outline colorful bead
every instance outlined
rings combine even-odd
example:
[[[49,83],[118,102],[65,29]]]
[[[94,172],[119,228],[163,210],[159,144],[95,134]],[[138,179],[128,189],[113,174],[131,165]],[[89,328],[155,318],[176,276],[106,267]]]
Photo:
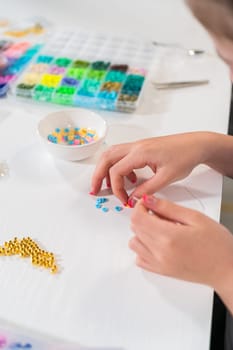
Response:
[[[60,75],[65,73],[66,69],[64,67],[56,66],[58,65],[53,65],[49,67],[48,72],[49,74]]]
[[[35,87],[32,94],[33,99],[41,101],[51,101],[53,92],[54,92],[54,88],[52,87],[48,87],[40,84]]]
[[[57,88],[54,93],[52,99],[53,102],[61,104],[72,104],[73,98],[74,93],[75,95],[76,89],[77,88],[70,86],[61,86]]]
[[[41,84],[47,87],[57,87],[59,84],[62,78],[62,76],[61,75],[45,74],[42,76],[41,83]]]
[[[98,70],[92,69],[88,71],[87,77],[88,79],[95,80],[99,81],[103,79],[106,74],[106,71],[104,70]]]
[[[22,79],[22,83],[26,85],[35,85],[39,83],[41,76],[40,78],[40,74],[31,72],[26,74],[25,74]]]
[[[106,80],[107,81],[117,82],[121,82],[122,84],[123,80],[124,82],[127,76],[125,72],[115,70],[111,70],[107,73],[105,81]]]
[[[46,63],[35,63],[37,64],[32,64],[29,68],[29,72],[37,73],[41,74],[47,72],[49,65]]]
[[[0,97],[1,97],[5,96],[9,88],[9,85],[6,83],[1,83],[0,86]]]
[[[45,251],[46,250],[41,249],[37,243],[29,237],[24,237],[26,238],[19,239],[16,237],[12,240],[4,242],[4,245],[0,247],[0,256],[7,256],[18,255],[22,258],[30,258],[33,265],[45,268],[50,269],[52,273],[55,273],[59,270],[55,263],[55,257],[53,253]],[[29,344],[27,347],[28,348],[32,347]]]
[[[56,143],[66,145],[81,145],[91,143],[97,140],[98,140],[98,136],[95,130],[87,128],[80,128],[74,127],[76,128],[63,128],[65,129],[56,128],[52,133],[47,136],[49,142]]]
[[[103,70],[107,70],[110,65],[110,62],[100,61],[97,61],[93,62],[91,66],[93,70],[101,71],[101,70],[105,71]]]
[[[111,65],[110,68],[112,70],[122,72],[126,72],[128,69],[128,65],[124,64],[114,64],[116,65]]]
[[[119,212],[123,210],[124,209],[120,206],[115,206],[115,211]]]
[[[63,58],[57,58],[54,63],[56,63],[54,64],[60,67],[66,67],[70,64],[72,60],[71,59],[66,57],[61,57]]]
[[[110,210],[106,207],[102,207],[101,211],[102,210],[104,212],[108,212]]]
[[[100,197],[96,199],[96,203],[98,203],[102,204],[107,202],[109,200],[105,197]]]
[[[82,80],[85,76],[87,72],[87,69],[85,68],[71,68],[73,67],[69,68],[68,69],[66,73],[66,76],[72,78],[76,79],[77,80]]]
[[[69,77],[64,77],[62,80],[61,84],[65,86],[68,86],[75,87],[79,85],[79,81],[76,79]]]
[[[90,62],[81,60],[76,60],[72,63],[72,67],[77,68],[87,68],[90,64]]]
[[[6,345],[7,341],[5,337],[4,336],[0,336],[0,348],[4,347]]]
[[[43,55],[45,56],[40,55],[37,59],[38,64],[39,63],[43,63],[50,64],[53,60],[54,59],[53,56],[49,56]]]

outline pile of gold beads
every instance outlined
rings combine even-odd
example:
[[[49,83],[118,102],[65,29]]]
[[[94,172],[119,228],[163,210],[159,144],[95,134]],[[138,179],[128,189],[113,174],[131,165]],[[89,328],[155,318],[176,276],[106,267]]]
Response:
[[[41,249],[37,243],[29,237],[24,238],[20,239],[16,237],[12,240],[4,242],[4,246],[0,246],[0,256],[7,256],[18,255],[22,258],[31,258],[31,263],[35,266],[42,267],[50,270],[53,274],[58,272],[57,266],[55,262],[55,257],[53,253],[45,251],[46,250]]]

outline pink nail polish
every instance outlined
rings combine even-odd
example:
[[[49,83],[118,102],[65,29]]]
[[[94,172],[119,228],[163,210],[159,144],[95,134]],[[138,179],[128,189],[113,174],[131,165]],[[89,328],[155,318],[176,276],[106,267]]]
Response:
[[[154,204],[155,204],[156,200],[156,198],[154,196],[145,194],[142,196],[144,202],[151,205]]]
[[[137,182],[136,178],[135,180],[134,178],[131,182],[134,184]]]
[[[126,208],[130,208],[129,204],[127,202],[123,204]]]
[[[128,205],[129,204],[131,208],[134,208],[136,204],[139,200],[140,199],[134,196],[132,197],[130,197],[128,201]]]
[[[90,195],[94,195],[96,194],[92,191],[90,191],[89,193]]]
[[[132,198],[129,198],[128,200],[128,204],[130,208],[133,208],[134,207],[134,203]]]

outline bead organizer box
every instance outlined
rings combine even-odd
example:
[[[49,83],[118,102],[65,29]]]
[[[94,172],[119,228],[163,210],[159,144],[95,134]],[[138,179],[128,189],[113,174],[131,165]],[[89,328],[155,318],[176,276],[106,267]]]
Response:
[[[136,39],[115,38],[105,35],[80,31],[74,32],[64,31],[51,36],[45,46],[40,53],[32,63],[26,70],[21,78],[17,83],[15,87],[15,95],[25,97],[38,101],[49,102],[60,104],[90,108],[130,112],[135,110],[141,96],[147,73],[154,55],[154,46],[150,43],[146,43]]]
[[[47,335],[35,332],[33,330],[25,328],[16,324],[0,319],[0,349],[3,350],[65,350],[92,350],[89,348],[83,347],[78,344],[74,344],[69,342],[65,342],[58,338],[51,337]],[[110,349],[102,349],[105,350],[112,350]]]
[[[16,79],[26,66],[30,62],[34,55],[36,55],[41,48],[41,44],[32,44],[27,41],[16,41],[16,42],[6,39],[0,39],[0,96],[4,96],[7,92],[9,88],[11,83]]]

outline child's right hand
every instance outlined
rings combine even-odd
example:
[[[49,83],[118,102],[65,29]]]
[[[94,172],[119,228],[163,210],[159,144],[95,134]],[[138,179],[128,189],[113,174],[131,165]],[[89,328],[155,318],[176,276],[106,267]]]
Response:
[[[137,178],[134,170],[149,166],[155,174],[143,183],[135,188],[130,197],[134,196],[140,198],[144,193],[148,194],[152,194],[167,185],[175,181],[185,178],[192,171],[194,167],[203,162],[206,156],[206,150],[208,143],[208,132],[193,132],[168,136],[151,138],[129,143],[111,146],[107,151],[103,153],[93,175],[91,189],[92,194],[97,194],[100,190],[104,179],[106,179],[107,185],[111,187],[113,192],[123,203],[127,203],[129,198],[124,187],[124,176],[136,183]]]
[[[145,195],[136,205],[132,212],[131,223],[131,227],[135,235],[129,242],[129,246],[137,255],[136,261],[137,265],[146,270],[164,275],[198,283],[205,284],[214,288],[233,315],[233,235],[223,226],[198,211],[183,207],[166,200]]]

